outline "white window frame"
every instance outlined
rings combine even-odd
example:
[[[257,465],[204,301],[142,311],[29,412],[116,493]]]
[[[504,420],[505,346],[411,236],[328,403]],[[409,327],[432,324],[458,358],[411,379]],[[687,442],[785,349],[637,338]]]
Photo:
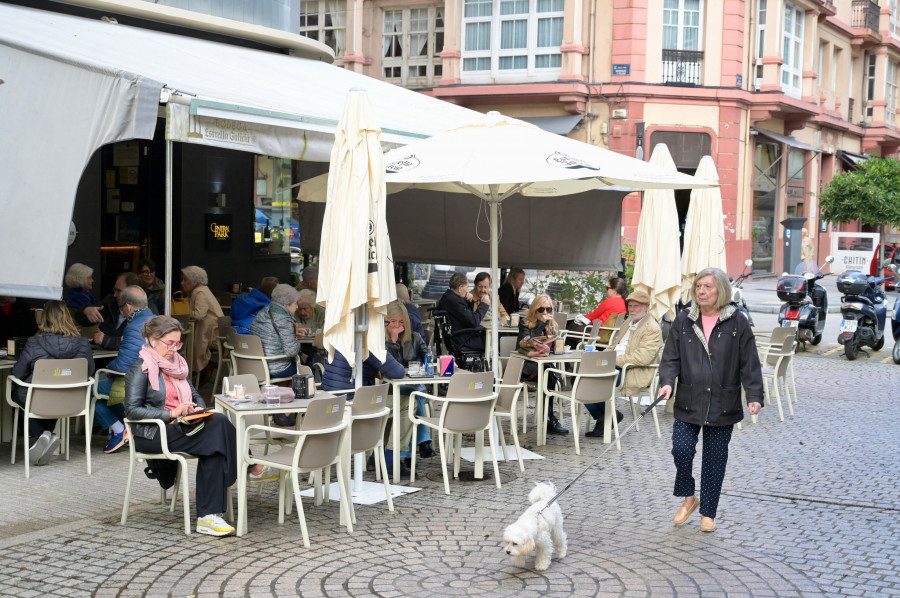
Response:
[[[784,18],[782,23],[781,32],[782,47],[781,54],[784,61],[781,67],[781,88],[788,95],[799,98],[802,96],[803,73],[803,57],[805,30],[805,12],[789,2],[785,2],[783,14]],[[793,26],[788,31],[788,24],[795,25],[799,17],[800,31],[799,35],[795,34]],[[787,76],[788,82],[784,81]]]
[[[342,65],[343,54],[345,53],[347,48],[346,11],[346,3],[341,1],[337,1],[332,4],[339,6],[344,10],[334,11],[328,11],[327,6],[332,2],[326,2],[326,0],[302,0],[300,5],[301,17],[301,22],[299,34],[319,41],[325,44],[326,32],[333,32],[336,40],[339,32],[343,32],[344,43],[341,49],[332,48],[335,52],[335,64]],[[304,26],[302,23],[304,15],[313,14],[304,10],[314,3],[317,7],[317,24],[314,26]],[[343,13],[343,17],[344,25],[334,26],[334,16],[332,16],[332,26],[326,26],[326,15],[334,15]]]
[[[685,20],[688,14],[684,6],[685,0],[672,0],[677,2],[677,8],[673,9],[668,9],[664,7],[663,29],[669,26],[665,24],[665,13],[670,10],[674,10],[677,14],[677,24],[676,45],[672,48],[663,48],[666,49],[675,50],[702,51],[704,47],[703,27],[704,5],[704,0],[699,0],[697,31],[697,48],[688,48],[684,47]],[[663,42],[665,46],[665,35]]]
[[[400,13],[401,18],[400,45],[403,51],[400,57],[390,57],[382,56],[382,77],[385,81],[407,87],[430,87],[436,85],[442,74],[442,61],[440,54],[443,48],[438,46],[439,35],[445,32],[444,6],[431,6],[383,8],[382,42],[389,33],[385,31],[384,25],[388,13]],[[425,55],[411,56],[412,35],[419,32],[412,32],[412,11],[427,10],[426,48],[431,50]],[[410,67],[426,66],[426,73],[424,77],[410,75]],[[400,67],[400,78],[387,75],[386,69]],[[443,23],[439,28],[436,21],[439,14]]]
[[[886,110],[885,119],[888,127],[895,128],[896,119],[898,96],[898,63],[892,60],[888,60],[887,65],[887,72],[885,82],[885,92]]]
[[[823,80],[824,56],[825,55],[826,43],[820,40],[818,48],[817,67],[817,85],[821,87]]]
[[[560,11],[537,12],[537,0],[528,0],[528,13],[517,13],[509,15],[501,15],[501,0],[492,0],[491,16],[466,17],[466,0],[462,0],[462,17],[461,21],[462,41],[461,80],[465,83],[488,82],[497,79],[505,81],[539,81],[554,80],[561,71],[561,65],[538,69],[535,65],[537,56],[558,56],[561,64],[562,53],[558,48],[538,47],[538,22],[545,19],[565,19],[564,2]],[[526,48],[501,49],[501,33],[503,21],[527,21]],[[466,50],[466,35],[467,25],[477,23],[490,23],[490,42],[488,50]],[[500,69],[500,57],[527,56],[527,67],[518,69]],[[490,68],[481,70],[467,70],[465,61],[479,58],[490,58]]]
[[[870,122],[874,114],[874,107],[873,103],[875,98],[877,63],[877,58],[875,54],[867,54],[864,63],[864,78],[865,92],[864,96],[866,101],[864,108],[864,115],[866,122]]]
[[[767,0],[758,0],[757,6],[755,40],[755,54],[754,77],[753,85],[756,90],[760,89],[763,83],[763,68],[762,59],[765,54],[766,32],[768,19]]]
[[[889,6],[891,13],[889,23],[890,32],[893,38],[900,40],[900,14],[898,14],[898,0],[889,0]]]

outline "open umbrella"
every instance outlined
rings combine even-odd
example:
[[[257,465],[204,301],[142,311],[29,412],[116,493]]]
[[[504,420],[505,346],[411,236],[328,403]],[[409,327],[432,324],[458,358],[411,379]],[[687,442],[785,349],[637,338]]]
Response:
[[[348,94],[343,114],[337,129],[332,152],[321,243],[317,302],[326,308],[324,327],[324,346],[331,360],[337,350],[351,363],[359,366],[369,352],[384,362],[386,352],[381,318],[386,312],[387,304],[396,299],[395,283],[385,213],[385,185],[379,128],[371,116],[369,102],[363,90],[353,89]],[[356,335],[366,323],[370,323],[364,334]],[[357,379],[361,376],[361,368],[356,368]]]
[[[666,314],[673,319],[681,292],[681,278],[678,217],[673,191],[669,189],[650,188],[644,194],[638,230],[632,287],[647,291],[651,298],[650,313],[659,320]],[[666,144],[656,144],[649,163],[661,170],[678,173]],[[710,186],[710,182],[704,181],[704,185],[697,186]]]
[[[689,208],[687,213],[681,261],[682,265],[681,300],[684,304],[689,302],[694,278],[703,268],[714,267],[726,270],[726,257],[722,203],[720,187],[713,187],[692,190]],[[695,177],[717,184],[719,179],[712,156],[704,156],[699,162]]]

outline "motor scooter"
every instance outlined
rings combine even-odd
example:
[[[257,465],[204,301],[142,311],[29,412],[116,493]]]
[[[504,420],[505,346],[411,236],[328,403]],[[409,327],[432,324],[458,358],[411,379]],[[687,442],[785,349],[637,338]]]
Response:
[[[748,320],[751,327],[755,325],[743,297],[742,284],[752,274],[749,270],[753,263],[752,259],[745,260],[745,268],[739,276],[731,281],[732,293],[731,302]]]
[[[818,268],[818,273],[807,272],[802,275],[790,275],[782,277],[777,283],[777,294],[780,299],[785,302],[780,309],[778,320],[780,326],[791,326],[797,328],[797,341],[804,343],[809,342],[814,345],[818,345],[821,341],[827,314],[827,293],[824,287],[817,282],[829,274],[823,273],[822,268],[834,262],[833,256],[828,256],[822,266]]]
[[[894,303],[893,307],[891,311],[892,315],[892,335],[895,342],[892,353],[892,357],[895,364],[900,364],[900,296],[898,296]],[[896,264],[892,264],[887,267],[896,277],[900,278],[900,267]]]
[[[855,360],[861,347],[867,346],[877,351],[883,347],[885,340],[884,336],[887,310],[884,292],[879,287],[883,282],[884,278],[868,276],[858,271],[846,271],[838,277],[837,284],[838,291],[842,293],[841,313],[843,318],[837,342],[845,346],[845,356],[850,360]]]

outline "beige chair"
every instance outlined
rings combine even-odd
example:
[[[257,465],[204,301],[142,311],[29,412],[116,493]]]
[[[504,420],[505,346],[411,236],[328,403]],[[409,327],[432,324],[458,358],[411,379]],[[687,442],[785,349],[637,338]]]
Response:
[[[791,349],[796,353],[797,345],[796,339],[797,331],[796,327],[786,326],[783,326],[774,328],[767,342],[763,342],[757,343],[757,349],[762,353],[761,362],[764,357],[765,351],[773,347],[782,348],[784,339],[788,336],[794,336],[794,342]],[[791,381],[792,398],[795,404],[798,400],[793,365],[793,359],[791,359],[789,366]]]
[[[621,370],[621,381],[616,390],[617,394],[623,399],[628,401],[630,405],[633,418],[637,421],[640,410],[642,397],[646,393],[650,398],[650,402],[656,399],[658,384],[658,375],[659,363],[642,366],[626,363]],[[645,387],[637,391],[637,395],[625,396],[621,393],[624,389],[626,377],[629,370],[634,368],[647,369],[654,369],[654,374],[650,383]],[[661,438],[658,416],[655,407],[651,411],[654,421],[657,437]],[[639,424],[636,422],[635,427],[639,432]]]
[[[374,450],[376,471],[376,479],[382,479],[384,485],[388,510],[394,511],[384,451],[384,432],[390,416],[389,400],[391,399],[390,387],[387,383],[370,386],[366,386],[356,389],[352,405],[352,420],[350,435],[350,456]],[[326,472],[326,480],[331,477]],[[355,523],[355,513],[352,521]]]
[[[617,333],[622,327],[628,315],[624,313],[622,314],[617,314],[613,321],[607,320],[606,325],[597,327],[597,331],[596,339],[593,344],[599,348],[605,349],[609,348],[610,344]]]
[[[553,312],[554,320],[557,325],[559,337],[562,340],[564,340],[567,334],[567,330],[568,314],[565,312],[559,311],[561,312]]]
[[[84,416],[87,474],[91,475],[91,391],[95,380],[88,376],[87,360],[83,358],[75,359],[43,359],[35,362],[31,382],[25,382],[13,376],[9,376],[9,382],[6,386],[6,401],[13,409],[13,426],[11,463],[15,465],[16,453],[16,440],[18,432],[18,418],[16,410],[22,409],[24,415],[23,445],[26,478],[30,478],[29,447],[29,420],[33,418],[60,419],[59,428],[65,459],[69,461],[69,418]],[[12,391],[15,384],[27,389],[26,400],[24,408],[12,400]]]
[[[97,399],[109,400],[109,394],[100,393],[98,389],[100,378],[100,373],[104,374],[114,382],[117,377],[124,377],[127,373],[105,368],[99,368],[94,373],[94,382],[92,388],[93,400],[91,404],[90,417],[90,426],[93,427],[95,407]]]
[[[270,384],[290,380],[290,377],[271,378],[268,365],[270,361],[288,359],[287,355],[280,355],[266,356],[264,352],[260,338],[254,335],[236,335],[231,338],[235,343],[231,352],[232,369],[233,375],[239,375],[250,374],[254,375],[261,385]]]
[[[570,373],[554,368],[545,368],[544,393],[545,400],[551,400],[555,397],[570,403],[572,423],[572,435],[575,442],[576,454],[580,455],[580,432],[584,404],[605,403],[604,432],[604,443],[610,443],[610,423],[614,428],[617,446],[620,450],[618,426],[615,414],[616,371],[615,366],[616,355],[614,351],[584,352],[575,373]],[[573,378],[571,390],[551,390],[546,387],[550,372],[556,372],[561,376],[568,375]],[[586,426],[591,426],[589,417]]]
[[[289,479],[293,490],[293,499],[296,503],[304,547],[310,547],[309,537],[300,494],[300,474],[318,472],[331,465],[336,465],[340,499],[340,509],[343,513],[348,532],[352,533],[352,512],[349,503],[350,498],[342,460],[342,448],[347,440],[348,423],[343,420],[346,397],[337,397],[311,400],[299,430],[285,430],[269,429],[273,432],[281,431],[294,437],[297,442],[269,455],[255,456],[249,453],[241,457],[238,476],[246,476],[248,467],[257,463],[280,470],[279,505],[279,523],[284,523],[285,510],[292,500],[286,485]],[[242,485],[239,497],[239,515],[246,519],[247,501],[246,485]],[[256,429],[265,430],[266,426],[251,425],[247,429],[248,434]]]
[[[505,363],[508,363],[511,357],[518,354],[518,337],[515,335],[500,336],[498,345],[499,349],[498,358],[501,365],[501,374],[504,380],[509,380],[508,384],[513,384],[514,382],[511,378],[507,378],[505,372]],[[521,409],[522,417],[522,422],[521,429],[523,434],[527,432],[527,424],[529,400],[527,385],[523,385],[522,389],[523,395],[523,400]]]
[[[213,381],[213,395],[216,395],[216,389],[220,382],[223,366],[227,371],[226,376],[231,373],[230,349],[227,342],[228,338],[228,329],[231,328],[231,320],[229,316],[224,316],[217,319],[217,335],[211,347],[214,357],[217,361],[217,366]]]
[[[186,535],[190,535],[191,531],[190,496],[187,469],[187,460],[196,458],[195,456],[184,453],[170,452],[167,447],[167,437],[166,428],[163,421],[156,419],[134,420],[125,418],[125,424],[129,437],[134,438],[131,426],[135,423],[157,425],[159,429],[161,448],[161,453],[145,453],[137,450],[134,441],[129,442],[129,470],[120,524],[126,526],[130,505],[130,500],[136,465],[139,460],[167,460],[176,462],[178,467],[175,484],[173,490],[169,511],[174,512],[177,501],[179,487],[182,487],[184,528]],[[231,515],[231,501],[229,498],[228,505],[229,515]],[[165,501],[165,490],[162,490],[163,503]]]
[[[794,416],[792,397],[787,382],[787,375],[791,370],[794,353],[795,336],[791,334],[786,334],[780,346],[772,345],[766,350],[762,362],[763,385],[766,401],[770,401],[769,387],[768,383],[771,379],[778,410],[780,421],[784,422],[784,414],[781,400],[782,388],[787,401],[790,415]],[[746,397],[742,396],[742,400],[746,402]]]
[[[494,416],[497,420],[503,454],[506,461],[508,461],[505,438],[500,420],[506,417],[510,422],[510,428],[519,464],[520,470],[524,472],[524,464],[517,432],[517,415],[519,407],[519,395],[524,391],[527,400],[527,394],[526,385],[520,380],[524,363],[523,359],[513,354],[508,360],[501,383],[496,386],[498,396],[494,411]]]
[[[493,414],[498,395],[494,391],[494,380],[492,372],[480,372],[476,373],[458,372],[449,381],[446,398],[417,391],[411,393],[409,404],[409,417],[413,424],[412,447],[417,445],[417,425],[422,424],[434,430],[438,439],[442,470],[446,494],[450,494],[449,478],[447,472],[447,461],[451,453],[446,445],[451,435],[453,439],[454,479],[459,477],[460,450],[462,434],[481,433],[488,430],[497,489],[501,487],[493,426]],[[443,406],[436,417],[425,417],[416,415],[416,399],[418,395]],[[416,451],[411,451],[410,480],[415,481]]]

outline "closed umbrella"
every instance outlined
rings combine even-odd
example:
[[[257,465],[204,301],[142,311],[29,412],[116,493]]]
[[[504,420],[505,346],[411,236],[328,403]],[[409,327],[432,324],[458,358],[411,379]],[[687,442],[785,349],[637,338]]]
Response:
[[[396,298],[395,283],[385,213],[385,182],[379,128],[371,116],[369,102],[363,90],[354,89],[349,92],[332,151],[321,242],[317,302],[326,308],[324,327],[324,346],[331,361],[336,350],[352,364],[359,366],[370,351],[383,362],[386,352],[381,318],[386,312],[387,304]],[[364,334],[356,335],[366,323],[370,323]],[[357,379],[361,376],[361,369],[356,370]]]
[[[692,190],[686,221],[682,254],[682,268],[681,301],[687,304],[691,298],[691,289],[695,275],[705,268],[714,267],[726,270],[726,255],[721,192],[719,186]],[[699,163],[695,177],[717,184],[719,179],[712,156],[704,156]]]
[[[674,191],[670,189],[648,189],[644,194],[639,223],[632,287],[648,292],[651,298],[650,313],[659,320],[666,314],[673,319],[681,292],[681,278],[678,216],[674,198]],[[666,144],[656,144],[649,163],[664,171],[678,172]]]

